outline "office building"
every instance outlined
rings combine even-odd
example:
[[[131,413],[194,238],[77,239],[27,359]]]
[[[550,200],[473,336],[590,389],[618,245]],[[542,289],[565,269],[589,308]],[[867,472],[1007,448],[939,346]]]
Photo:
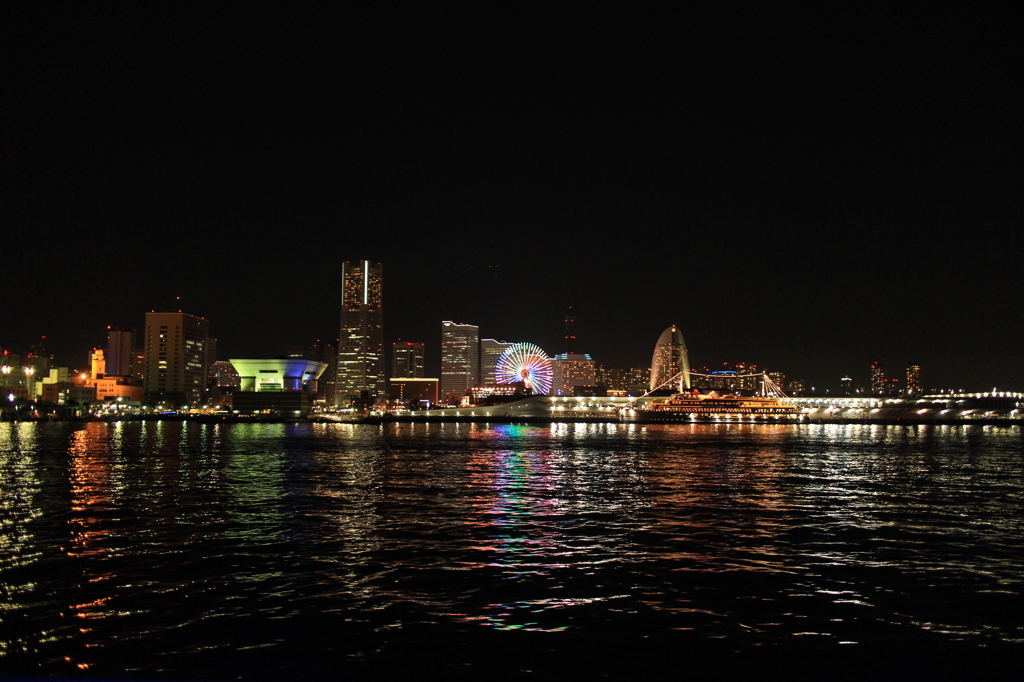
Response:
[[[337,377],[335,387],[338,406],[348,406],[361,399],[373,399],[383,392],[385,379],[382,313],[382,264],[363,261],[346,261],[342,266],[342,289],[341,324],[338,345]]]
[[[653,353],[650,378],[650,390],[664,389],[675,390],[681,387],[690,388],[691,384],[688,353],[683,336],[677,326],[672,325],[659,336]]]
[[[555,354],[552,360],[553,379],[550,395],[557,395],[572,396],[577,394],[577,387],[587,387],[592,394],[597,383],[596,370],[596,365],[589,354],[567,353]]]
[[[702,390],[710,390],[736,392],[751,394],[759,393],[761,389],[761,375],[756,365],[741,362],[734,364],[724,363],[717,369],[701,368],[691,380],[691,388]]]
[[[480,362],[479,357],[479,330],[477,326],[449,321],[443,321],[441,331],[441,379],[440,390],[443,397],[467,395],[470,388],[478,383]]]
[[[906,378],[905,393],[908,395],[919,395],[921,392],[921,369],[920,365],[913,364],[909,364],[906,369]]]
[[[91,383],[95,393],[94,401],[99,402],[119,402],[137,405],[142,403],[144,399],[144,387],[133,377],[110,375],[100,378],[94,378]]]
[[[240,378],[233,364],[229,361],[215,361],[210,368],[210,383],[217,388],[240,388]]]
[[[134,375],[135,355],[135,330],[119,327],[107,327],[107,345],[104,357],[106,365],[105,370],[105,375],[112,376],[130,377]]]
[[[438,402],[438,378],[410,377],[398,377],[389,380],[389,396],[392,401],[403,405],[408,409],[424,409],[428,406],[432,406]]]
[[[870,390],[873,395],[885,395],[888,391],[888,385],[886,368],[883,364],[876,362],[871,365],[870,372]]]
[[[204,399],[209,371],[209,322],[203,318],[179,312],[146,312],[145,337],[145,372],[144,387],[147,402],[178,406],[192,405]]]
[[[493,386],[497,385],[495,377],[495,370],[498,359],[506,349],[514,345],[514,343],[500,341],[493,339],[482,339],[480,342],[480,371],[479,384],[485,386]]]
[[[392,378],[424,378],[425,346],[420,342],[409,342],[400,340],[393,343],[392,356]]]

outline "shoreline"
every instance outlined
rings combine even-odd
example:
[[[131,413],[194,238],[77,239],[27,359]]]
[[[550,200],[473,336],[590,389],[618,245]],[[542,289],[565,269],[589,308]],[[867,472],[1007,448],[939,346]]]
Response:
[[[265,416],[245,417],[218,415],[134,415],[115,418],[30,419],[0,420],[0,423],[36,423],[147,422],[189,422],[213,424],[235,424],[258,423],[289,424],[315,423],[324,424],[357,424],[380,425],[391,423],[479,423],[536,425],[574,423],[630,425],[679,425],[702,424],[768,425],[778,424],[797,425],[853,425],[857,424],[895,426],[901,425],[914,426],[929,425],[944,426],[967,425],[992,426],[1024,426],[1024,419],[990,418],[957,419],[897,418],[854,419],[834,418],[712,418],[704,417],[677,420],[621,419],[617,418],[529,416],[508,417],[492,416],[410,416],[406,415],[357,417],[339,419],[316,416],[302,418],[298,417]]]

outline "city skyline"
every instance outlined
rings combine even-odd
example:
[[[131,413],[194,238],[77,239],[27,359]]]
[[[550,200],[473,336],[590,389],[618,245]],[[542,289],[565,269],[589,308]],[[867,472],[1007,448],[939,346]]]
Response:
[[[908,395],[966,389],[937,386],[925,390],[920,363],[907,363],[904,377],[890,376],[887,364],[876,361],[867,368],[864,381],[855,381],[846,373],[834,384],[815,385],[802,377],[758,367],[756,363],[723,363],[716,368],[690,367],[686,345],[678,326],[672,325],[659,335],[649,366],[617,367],[596,363],[589,354],[547,353],[544,349],[528,343],[551,362],[553,373],[553,395],[571,393],[574,386],[593,388],[620,383],[627,373],[647,372],[643,386],[666,388],[663,382],[684,372],[685,388],[757,391],[760,383],[742,378],[767,372],[779,386],[798,395],[807,394],[864,395]],[[196,392],[204,375],[211,384],[221,385],[210,370],[229,361],[217,360],[217,340],[209,335],[209,320],[178,311],[146,312],[146,348],[130,348],[134,330],[108,327],[108,348],[94,348],[89,354],[92,376],[136,380],[140,387],[149,367],[146,393],[159,400],[158,393],[180,393],[183,382],[191,384]],[[443,320],[440,348],[441,362],[429,380],[446,384],[448,395],[466,394],[472,386],[495,384],[494,365],[503,351],[515,344],[480,337],[478,326]],[[365,351],[370,336],[380,336],[381,325],[370,324],[370,334],[364,333],[364,318],[380,321],[381,263],[375,264],[371,270],[368,261],[358,261],[357,278],[342,278],[343,288],[365,291],[359,301],[368,301],[341,315],[348,318],[358,343],[352,348]],[[371,378],[377,389],[376,397],[385,396],[391,379],[424,379],[427,343],[400,341],[393,342],[389,358],[383,358],[383,347],[372,349],[367,363],[381,366]],[[317,396],[334,406],[334,392],[335,376],[341,355],[334,353],[334,346],[318,342],[311,345],[290,345],[284,354],[247,360],[272,361],[299,358],[322,361],[330,369],[321,382],[326,390]],[[14,353],[15,365],[51,367],[77,374],[84,368],[60,366],[42,346],[35,346],[25,354]],[[138,371],[113,370],[105,355],[113,358],[125,354],[138,358]],[[155,382],[169,376],[177,388],[157,392]],[[361,312],[372,297],[374,313],[368,317]],[[340,395],[336,398],[347,404],[358,397],[354,392],[347,399]],[[181,336],[192,338],[184,342],[197,348],[184,349]],[[388,359],[392,362],[389,373],[382,370]],[[187,382],[178,365],[191,374]],[[169,332],[166,325],[157,330],[159,322],[172,324]],[[167,374],[168,356],[174,372]],[[184,334],[186,326],[200,331]],[[367,374],[359,365],[359,379]],[[153,340],[159,332],[159,349]],[[5,359],[12,349],[3,349]],[[343,271],[352,265],[346,260]],[[123,347],[112,351],[115,344]],[[153,370],[158,360],[161,366]]]
[[[544,27],[507,19],[484,42],[454,25],[431,32],[410,15],[389,16],[385,28],[370,14],[342,27],[285,13],[197,21],[153,8],[66,8],[59,16],[15,11],[3,27],[14,66],[0,75],[11,105],[2,111],[7,161],[0,190],[7,258],[0,300],[0,347],[23,352],[43,336],[58,365],[84,365],[87,349],[106,347],[106,326],[142,329],[144,311],[180,309],[213,321],[221,358],[276,356],[292,345],[333,344],[338,334],[338,283],[341,258],[369,258],[388,266],[384,346],[401,338],[424,341],[428,367],[439,365],[438,321],[469,320],[488,338],[533,341],[551,354],[565,352],[569,306],[579,347],[606,368],[648,366],[652,341],[668,324],[679,323],[695,366],[745,362],[834,389],[846,374],[863,384],[872,361],[884,362],[901,379],[908,363],[923,367],[923,388],[1012,389],[1024,386],[1018,257],[1022,249],[1021,99],[1013,25],[993,8],[939,7],[888,13],[759,11],[609,22],[555,17]],[[344,102],[337,111],[322,96],[329,90]]]

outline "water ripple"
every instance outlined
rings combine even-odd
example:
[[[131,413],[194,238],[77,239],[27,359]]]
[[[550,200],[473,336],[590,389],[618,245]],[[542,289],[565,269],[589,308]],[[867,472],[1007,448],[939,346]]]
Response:
[[[1021,609],[1024,604],[1024,466],[1020,428],[781,425],[676,425],[557,424],[549,427],[475,424],[319,425],[147,423],[0,425],[0,671],[50,675],[91,674],[217,678],[317,677],[340,666],[401,671],[407,657],[455,674],[520,665],[508,658],[513,644],[551,676],[583,675],[675,656],[677,652],[792,650],[830,657],[852,645],[869,654],[890,647],[999,647],[1016,656],[1024,643]],[[551,651],[584,652],[588,665],[575,669]]]

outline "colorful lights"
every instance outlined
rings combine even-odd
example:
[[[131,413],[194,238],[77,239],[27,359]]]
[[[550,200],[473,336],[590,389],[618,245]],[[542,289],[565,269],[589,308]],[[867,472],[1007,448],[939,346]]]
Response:
[[[553,377],[552,362],[543,350],[534,344],[528,343],[517,343],[504,351],[498,359],[495,369],[495,375],[497,383],[502,384],[524,383],[528,391],[536,395],[546,395],[551,389]]]

